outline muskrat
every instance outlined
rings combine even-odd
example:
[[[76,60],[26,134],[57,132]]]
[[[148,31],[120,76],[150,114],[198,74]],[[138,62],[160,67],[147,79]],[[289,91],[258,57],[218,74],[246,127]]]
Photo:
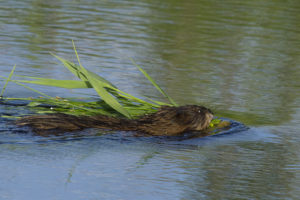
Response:
[[[165,106],[160,107],[157,112],[144,115],[137,119],[132,119],[118,118],[104,115],[88,116],[78,116],[59,113],[55,114],[36,115],[24,117],[16,121],[16,124],[20,126],[30,126],[34,132],[39,135],[59,134],[67,132],[70,132],[87,128],[97,128],[113,130],[130,131],[134,131],[148,135],[155,136],[176,136],[189,131],[202,131],[208,127],[213,117],[211,110],[201,106],[191,105],[177,107]]]

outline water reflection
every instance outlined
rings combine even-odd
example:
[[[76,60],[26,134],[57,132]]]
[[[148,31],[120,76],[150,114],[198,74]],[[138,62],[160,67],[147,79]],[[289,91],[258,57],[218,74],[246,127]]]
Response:
[[[189,188],[185,198],[194,199],[199,192],[209,199],[229,199],[233,197],[244,197],[256,199],[259,198],[270,198],[270,197],[278,199],[283,198],[287,198],[286,194],[291,193],[290,184],[291,180],[295,178],[293,173],[285,170],[285,168],[291,161],[285,154],[281,154],[287,150],[280,145],[271,143],[267,145],[264,144],[265,149],[261,149],[261,144],[257,143],[256,145],[247,143],[240,143],[239,145],[233,146],[220,145],[211,149],[201,148],[198,150],[200,155],[186,158],[181,167],[191,173],[186,183],[192,183],[185,186]],[[183,164],[189,163],[188,167]],[[245,155],[247,155],[247,160],[245,160]]]

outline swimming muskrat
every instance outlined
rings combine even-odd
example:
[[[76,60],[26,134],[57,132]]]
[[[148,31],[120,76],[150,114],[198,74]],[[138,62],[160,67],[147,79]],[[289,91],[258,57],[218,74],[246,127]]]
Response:
[[[175,136],[190,131],[201,131],[207,128],[213,117],[211,110],[202,106],[192,105],[188,105],[184,106],[175,107],[167,106],[163,106],[155,113],[144,115],[137,119],[131,119],[117,118],[103,115],[89,116],[77,116],[59,113],[55,114],[37,115],[24,117],[16,121],[16,124],[20,126],[27,126],[32,127],[33,132],[39,135],[59,134],[88,128],[97,128],[113,130],[134,131],[148,135],[155,136]]]

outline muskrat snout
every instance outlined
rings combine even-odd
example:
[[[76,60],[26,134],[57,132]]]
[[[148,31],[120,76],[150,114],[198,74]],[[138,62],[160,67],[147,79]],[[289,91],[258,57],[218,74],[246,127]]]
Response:
[[[208,128],[210,123],[213,118],[213,114],[211,110],[201,106],[198,112],[199,112],[199,114],[196,119],[197,119],[195,124],[196,124],[195,130],[200,131],[204,129]]]

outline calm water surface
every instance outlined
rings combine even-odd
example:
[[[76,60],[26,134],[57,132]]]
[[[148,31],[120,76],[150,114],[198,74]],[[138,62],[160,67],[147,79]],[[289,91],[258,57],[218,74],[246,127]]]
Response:
[[[0,74],[7,77],[13,65],[17,63],[16,74],[62,79],[74,78],[48,52],[52,52],[75,62],[71,39],[76,42],[83,65],[111,81],[121,89],[138,96],[144,95],[160,100],[164,100],[131,63],[129,57],[133,58],[180,104],[200,104],[210,107],[218,115],[242,122],[251,128],[246,131],[219,136],[178,141],[170,139],[137,138],[129,137],[126,133],[104,134],[89,129],[79,137],[71,136],[44,138],[33,136],[29,130],[21,134],[8,118],[0,118],[0,199],[179,199],[298,199],[300,195],[300,155],[299,150],[300,106],[300,73],[300,2],[296,0],[261,1],[251,0],[237,1],[205,0],[177,1],[173,0],[107,1],[74,1],[10,0],[0,2]],[[55,89],[46,87],[35,87],[52,96],[86,96],[95,95],[93,91]],[[10,97],[30,97],[36,94],[10,83],[4,95]],[[27,107],[0,105],[0,115],[18,115],[30,112]]]

